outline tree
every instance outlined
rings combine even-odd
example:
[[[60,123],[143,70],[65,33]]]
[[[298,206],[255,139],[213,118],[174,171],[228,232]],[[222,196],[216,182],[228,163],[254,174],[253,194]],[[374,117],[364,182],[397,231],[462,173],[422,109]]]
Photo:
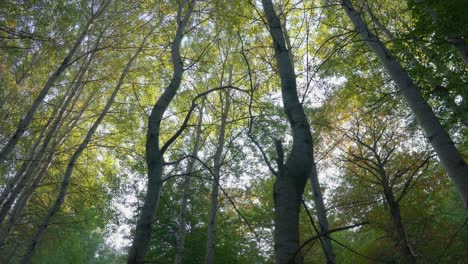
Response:
[[[0,152],[0,162],[6,160],[8,156],[15,147],[18,142],[24,133],[31,123],[33,119],[34,115],[42,102],[55,82],[60,76],[70,65],[74,63],[73,58],[77,50],[87,35],[89,29],[93,24],[106,9],[110,2],[105,0],[102,5],[98,7],[97,11],[93,13],[91,17],[85,25],[83,30],[78,37],[76,41],[73,45],[69,52],[60,65],[50,77],[44,85],[39,94],[36,98],[26,114],[20,121],[16,130],[6,145],[2,149]]]
[[[309,124],[297,94],[296,79],[291,52],[287,45],[284,30],[274,8],[272,1],[267,0],[263,0],[262,3],[272,39],[279,74],[281,82],[281,91],[283,99],[284,108],[292,129],[293,145],[289,155],[284,162],[284,153],[280,140],[276,143],[278,156],[277,161],[278,167],[274,189],[275,213],[275,257],[277,263],[288,263],[295,258],[294,263],[303,263],[300,256],[295,257],[296,252],[299,248],[299,212],[302,194],[307,180],[311,172],[310,164],[313,164],[313,147],[312,137]]]
[[[359,13],[353,6],[350,0],[342,0],[341,4],[357,31],[361,38],[371,50],[375,53],[382,65],[398,86],[402,95],[405,99],[433,147],[454,184],[463,200],[466,208],[468,204],[468,173],[468,166],[456,148],[452,140],[447,132],[438,120],[431,108],[422,97],[418,88],[405,70],[392,56],[390,52],[385,46],[369,29],[361,17]]]
[[[180,52],[180,47],[185,31],[187,25],[194,7],[195,1],[185,1],[179,5],[176,18],[177,26],[177,31],[171,46],[171,51],[173,67],[173,75],[169,84],[154,106],[149,117],[148,122],[146,149],[146,159],[148,170],[148,176],[147,191],[143,207],[140,214],[136,229],[132,247],[128,259],[128,263],[143,263],[146,252],[148,248],[151,235],[151,225],[154,220],[154,216],[158,203],[160,190],[162,183],[161,181],[163,168],[163,155],[167,145],[160,148],[159,141],[160,127],[163,116],[167,108],[179,89],[184,69],[183,61]]]

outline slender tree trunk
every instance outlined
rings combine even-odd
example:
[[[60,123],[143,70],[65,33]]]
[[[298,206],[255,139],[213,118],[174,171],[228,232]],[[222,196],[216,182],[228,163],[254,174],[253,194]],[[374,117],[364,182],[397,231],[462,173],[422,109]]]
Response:
[[[142,209],[141,209],[128,259],[128,264],[136,264],[144,263],[145,255],[148,249],[151,236],[151,227],[155,217],[155,214],[159,200],[160,191],[162,184],[163,162],[163,153],[160,148],[159,143],[160,128],[163,115],[179,89],[184,72],[183,63],[180,52],[180,47],[186,26],[193,10],[195,2],[194,0],[186,0],[181,3],[178,10],[177,19],[177,31],[171,49],[173,68],[173,75],[169,84],[153,108],[148,121],[148,128],[146,138],[146,161],[148,169],[148,175],[147,190]],[[183,10],[186,5],[188,5],[187,10],[183,16]]]
[[[88,145],[97,129],[107,114],[113,103],[123,83],[125,78],[133,63],[144,47],[146,41],[153,31],[151,30],[149,34],[145,36],[139,48],[131,58],[125,67],[120,77],[116,86],[113,91],[104,108],[87,133],[84,139],[72,155],[68,163],[66,171],[62,179],[60,190],[53,205],[49,210],[47,214],[43,219],[26,250],[25,253],[20,262],[23,264],[30,263],[35,249],[42,236],[50,223],[50,221],[59,210],[64,201],[71,179],[76,162]]]
[[[7,202],[4,206],[6,206],[6,212],[8,213],[14,201],[14,206],[10,213],[8,220],[0,230],[0,246],[6,242],[17,224],[20,221],[26,206],[37,188],[41,183],[54,159],[56,149],[61,145],[78,121],[83,111],[79,111],[69,126],[65,128],[63,135],[55,135],[54,141],[47,154],[48,155],[44,160],[38,171],[34,171],[35,168],[28,170],[20,183],[13,190]],[[72,103],[72,110],[76,102],[77,101]],[[5,208],[2,206],[2,213]],[[87,106],[89,103],[89,99],[86,104]]]
[[[30,185],[20,191],[13,193],[15,194],[14,198],[18,197],[20,198],[16,199],[14,205],[12,202],[8,204],[10,208],[13,204],[13,209],[9,210],[9,215],[7,220],[4,224],[0,230],[0,246],[6,244],[10,236],[14,230],[16,226],[21,219],[25,208],[32,196],[35,190],[46,174],[46,172],[50,165],[52,161],[53,153],[51,152],[46,162],[43,163],[41,167],[37,173],[32,172],[28,178],[31,182]]]
[[[224,149],[225,136],[227,120],[230,108],[230,102],[229,93],[225,91],[225,100],[222,107],[222,116],[220,128],[218,136],[216,151],[213,160],[213,182],[212,186],[210,208],[208,222],[207,238],[205,258],[205,263],[210,264],[214,263],[215,247],[215,240],[216,218],[218,207],[219,184],[220,176],[220,172],[222,164],[222,153]],[[230,76],[229,84],[231,84],[231,74]]]
[[[0,211],[0,222],[1,224],[6,214],[5,210],[16,198],[16,194],[22,191],[22,187],[26,186],[25,182],[28,178],[27,175],[31,175],[33,171],[43,160],[46,151],[55,151],[48,146],[53,137],[57,137],[56,133],[60,126],[63,120],[63,117],[68,107],[76,96],[82,89],[81,81],[82,81],[86,71],[88,70],[90,64],[94,57],[94,52],[80,69],[61,102],[54,110],[49,120],[41,132],[41,134],[31,150],[27,160],[24,163],[16,175],[10,180],[0,196],[0,205],[2,205],[2,209]],[[35,151],[41,142],[41,147],[38,152]],[[100,44],[98,39],[96,47]],[[5,206],[3,206],[3,201],[5,201]],[[14,193],[11,192],[14,188]],[[72,105],[74,106],[75,101]]]
[[[181,264],[183,259],[185,247],[186,220],[187,210],[187,206],[188,198],[190,195],[191,175],[195,162],[195,158],[189,158],[186,171],[187,175],[184,179],[183,186],[183,192],[181,201],[181,205],[179,217],[179,225],[178,230],[176,236],[176,254],[174,260],[174,264]],[[197,126],[195,134],[195,140],[191,155],[192,156],[197,156],[200,147],[202,127],[203,115],[204,104],[202,104],[200,108]]]
[[[22,166],[22,167],[15,176],[15,177],[10,180],[1,195],[0,223],[2,223],[16,198],[34,177],[35,172],[34,172],[41,162],[46,162],[44,159],[46,152],[54,152],[58,144],[51,146],[49,145],[53,138],[59,138],[57,133],[63,122],[63,118],[67,108],[71,104],[73,109],[76,102],[77,96],[83,88],[81,84],[80,84],[95,54],[91,54],[90,57],[81,68],[72,84],[69,88],[62,101],[54,110],[50,118],[41,133],[37,141],[31,150],[27,161]],[[40,143],[42,144],[40,150],[36,151]],[[31,187],[40,184],[39,183],[31,185]],[[99,46],[99,40],[95,47]],[[65,136],[61,138],[64,140]]]
[[[299,249],[299,213],[302,195],[308,178],[311,172],[311,165],[314,161],[313,154],[313,145],[310,127],[303,108],[298,98],[295,72],[291,54],[286,44],[285,35],[279,19],[275,11],[271,0],[262,0],[264,11],[272,38],[279,75],[281,82],[281,89],[284,108],[292,130],[293,142],[290,154],[285,164],[282,164],[283,156],[282,151],[278,151],[279,158],[278,159],[278,171],[275,183],[274,190],[275,224],[275,255],[276,263],[303,263],[302,257],[296,253]]]
[[[369,29],[358,12],[349,0],[342,0],[341,4],[364,42],[375,54],[385,69],[394,81],[399,89],[400,92],[408,104],[437,154],[448,175],[454,184],[463,201],[465,208],[468,208],[468,166],[456,148],[448,133],[438,120],[431,108],[422,96],[418,88],[403,67],[398,63],[385,46]]]
[[[321,233],[328,234],[329,228],[327,214],[324,202],[322,193],[320,187],[316,165],[314,162],[312,165],[312,171],[310,175],[310,180],[314,197],[314,201],[315,207],[317,213],[317,217]],[[320,236],[320,239],[325,256],[327,260],[327,264],[332,264],[336,263],[335,256],[331,240],[328,236],[330,235]]]
[[[35,99],[32,105],[25,116],[21,119],[17,128],[15,132],[8,142],[3,148],[0,152],[0,162],[5,161],[31,123],[36,112],[42,102],[55,82],[61,75],[71,64],[72,59],[76,52],[78,48],[88,33],[88,31],[91,26],[95,21],[104,11],[107,7],[111,1],[105,1],[98,10],[95,14],[93,14],[66,57],[61,64],[56,70],[49,78],[46,83],[41,90],[39,94]]]

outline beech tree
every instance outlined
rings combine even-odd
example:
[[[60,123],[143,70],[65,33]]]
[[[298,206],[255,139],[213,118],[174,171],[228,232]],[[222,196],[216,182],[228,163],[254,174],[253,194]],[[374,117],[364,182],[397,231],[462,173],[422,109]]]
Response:
[[[135,1],[4,1],[0,14],[0,263],[395,263],[457,263],[467,258],[467,131],[466,18],[462,1],[397,0],[357,1],[197,1],[193,0]]]

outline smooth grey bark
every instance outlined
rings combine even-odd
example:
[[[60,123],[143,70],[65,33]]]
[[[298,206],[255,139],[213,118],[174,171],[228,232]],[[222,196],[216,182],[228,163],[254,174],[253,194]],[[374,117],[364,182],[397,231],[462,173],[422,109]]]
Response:
[[[195,4],[195,0],[185,0],[179,6],[177,16],[177,31],[171,46],[171,51],[173,67],[173,75],[169,84],[154,106],[149,117],[146,139],[146,160],[148,171],[147,180],[147,190],[143,205],[139,215],[132,244],[127,261],[130,264],[144,263],[144,259],[149,246],[152,231],[151,228],[159,200],[160,190],[162,186],[163,160],[163,152],[159,145],[160,128],[163,115],[176,94],[180,86],[184,72],[183,63],[180,52],[180,48],[186,25],[187,25]],[[186,5],[188,5],[185,14],[182,13]]]
[[[111,107],[123,83],[126,76],[135,60],[141,52],[146,42],[146,41],[153,31],[151,29],[150,34],[146,35],[141,44],[124,68],[116,86],[102,111],[94,122],[83,140],[68,161],[66,172],[63,176],[59,192],[52,206],[48,211],[47,215],[43,218],[25,252],[20,262],[23,264],[30,263],[36,247],[47,228],[51,220],[59,210],[64,201],[71,179],[76,162],[88,145],[97,129],[100,125]]]
[[[52,162],[55,155],[55,151],[60,144],[64,141],[73,126],[73,123],[77,122],[78,118],[72,122],[72,126],[66,129],[64,135],[59,135],[56,133],[56,129],[49,129],[46,137],[54,138],[54,142],[48,146],[49,142],[46,143],[47,151],[42,151],[38,153],[34,153],[34,159],[40,159],[42,163],[31,164],[24,173],[19,181],[10,192],[7,200],[2,206],[0,213],[1,223],[8,213],[9,215],[8,219],[0,230],[0,245],[6,243],[9,237],[14,230],[18,222],[20,221],[26,206],[37,188],[45,176],[48,169]],[[61,111],[65,111],[66,108],[61,108]],[[50,121],[57,117],[52,116]],[[44,140],[45,143],[50,140]],[[63,121],[63,119],[57,121]],[[74,106],[75,102],[72,105]]]
[[[55,82],[67,68],[71,65],[72,59],[76,52],[78,48],[88,33],[88,31],[95,21],[104,11],[107,7],[111,1],[107,0],[100,7],[95,14],[93,14],[69,52],[60,65],[49,78],[46,83],[42,88],[39,94],[35,99],[32,105],[29,109],[25,116],[21,119],[15,132],[8,142],[3,148],[0,152],[0,162],[5,161],[11,152],[15,147],[22,136],[31,123],[35,114],[43,100],[44,99]]]
[[[361,38],[365,43],[375,54],[384,68],[396,84],[400,92],[415,116],[415,117],[438,156],[449,177],[450,177],[462,199],[465,208],[468,208],[468,166],[456,148],[448,133],[438,120],[431,108],[422,96],[420,91],[404,68],[399,64],[386,47],[369,29],[360,15],[349,0],[342,0],[341,4],[357,31]]]
[[[272,37],[278,71],[281,82],[281,89],[284,108],[291,127],[293,140],[291,151],[284,165],[281,143],[277,144],[278,154],[278,171],[275,183],[274,190],[275,224],[274,238],[275,242],[275,259],[277,264],[288,263],[303,263],[301,255],[295,253],[300,249],[299,238],[299,214],[302,195],[308,178],[311,172],[311,165],[314,161],[313,154],[313,145],[310,127],[303,108],[298,97],[296,79],[292,57],[286,43],[285,37],[281,23],[275,11],[271,0],[262,0],[264,11],[268,24],[270,33]]]
[[[193,158],[189,158],[186,170],[186,175],[183,182],[183,191],[179,216],[178,223],[179,224],[178,229],[176,236],[176,254],[174,260],[174,264],[181,264],[183,259],[185,247],[186,221],[187,209],[188,209],[187,204],[190,193],[191,179],[191,175],[196,160]],[[200,107],[197,125],[195,133],[195,139],[193,148],[191,154],[192,157],[197,155],[200,147],[201,139],[203,117],[204,103]]]
[[[330,231],[328,221],[327,215],[327,211],[323,200],[323,196],[320,187],[319,179],[318,178],[318,174],[315,162],[313,162],[312,166],[312,170],[310,176],[310,180],[314,199],[314,203],[316,211],[317,218],[319,225],[320,229],[320,233],[329,235],[320,236],[320,240],[326,259],[326,264],[332,264],[336,263],[336,258],[331,241],[329,231]]]
[[[218,135],[217,145],[215,154],[213,158],[213,181],[210,200],[210,208],[208,220],[207,240],[206,244],[205,261],[206,264],[210,264],[214,263],[215,245],[216,242],[215,239],[216,219],[218,207],[219,186],[220,174],[222,163],[222,153],[224,148],[227,120],[230,109],[230,101],[229,94],[226,90],[225,95],[225,99],[222,105],[222,112],[220,128]],[[229,82],[231,85],[231,74]]]

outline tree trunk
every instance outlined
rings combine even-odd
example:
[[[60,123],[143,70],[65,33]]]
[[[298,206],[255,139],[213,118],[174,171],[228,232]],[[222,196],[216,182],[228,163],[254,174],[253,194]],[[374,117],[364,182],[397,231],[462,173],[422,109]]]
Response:
[[[184,256],[185,242],[186,224],[187,204],[188,198],[190,194],[191,174],[193,171],[195,160],[194,158],[190,158],[187,165],[186,172],[187,175],[185,176],[183,184],[183,192],[181,201],[181,205],[179,217],[179,225],[178,230],[176,236],[176,254],[174,260],[174,264],[181,264]],[[197,156],[200,147],[202,128],[203,116],[204,104],[202,104],[199,110],[199,114],[197,126],[195,134],[195,140],[191,156]]]
[[[461,37],[457,35],[453,34],[448,34],[447,36],[447,40],[453,47],[457,52],[467,66],[468,66],[468,45],[465,40]]]
[[[32,105],[25,116],[21,119],[17,128],[15,132],[8,142],[0,152],[0,162],[5,161],[31,123],[36,112],[42,102],[55,82],[60,76],[71,64],[72,59],[81,43],[85,38],[88,33],[88,31],[91,26],[95,21],[104,11],[107,7],[111,1],[105,1],[98,10],[90,19],[87,23],[84,29],[65,58],[60,65],[56,70],[49,78],[46,83],[41,90],[39,94],[35,99]]]
[[[316,165],[314,162],[312,165],[312,171],[310,175],[310,179],[312,190],[313,191],[315,208],[317,213],[317,217],[320,228],[320,232],[325,234],[329,234],[329,228],[327,214],[323,199],[323,196],[320,187]],[[325,256],[327,260],[327,264],[332,264],[336,263],[334,251],[332,246],[331,239],[327,236],[331,235],[327,235],[325,236],[320,236],[320,239]]]
[[[60,190],[53,205],[48,211],[47,215],[43,219],[26,250],[20,262],[23,264],[30,263],[36,246],[49,225],[50,221],[59,210],[65,199],[66,194],[68,190],[75,165],[78,159],[91,140],[95,132],[107,114],[113,103],[122,85],[124,80],[134,61],[138,56],[142,50],[148,37],[152,34],[151,30],[150,34],[146,35],[137,51],[135,53],[130,59],[123,71],[116,86],[102,111],[87,133],[84,139],[72,155],[68,163],[66,171],[62,179]]]
[[[177,19],[177,31],[171,48],[173,68],[173,75],[169,84],[153,108],[148,121],[148,126],[146,138],[146,161],[148,169],[148,177],[147,190],[143,206],[139,215],[134,237],[127,261],[132,264],[137,264],[144,263],[145,254],[148,249],[151,236],[151,229],[159,199],[160,190],[162,185],[163,161],[163,153],[160,148],[159,143],[160,127],[163,116],[170,103],[176,94],[180,86],[184,70],[183,63],[180,52],[180,47],[186,26],[194,7],[195,1],[190,1],[186,0],[181,3],[178,10]],[[185,14],[182,19],[182,13],[186,4],[189,4]]]
[[[0,230],[0,247],[8,241],[9,237],[14,230],[16,226],[21,219],[23,215],[24,210],[39,184],[45,176],[48,169],[52,161],[53,153],[54,152],[50,152],[46,162],[43,163],[38,173],[31,172],[30,176],[28,176],[28,180],[31,181],[30,186],[22,189],[22,191],[14,191],[15,196],[10,198],[8,205],[9,215],[7,220]],[[14,200],[18,195],[19,197],[18,199]],[[14,208],[10,210],[11,206]]]
[[[418,88],[403,67],[398,63],[385,46],[369,29],[361,17],[358,11],[354,9],[352,3],[348,0],[342,0],[341,4],[364,42],[375,53],[382,65],[394,81],[399,89],[400,92],[408,104],[437,154],[448,175],[454,184],[463,201],[465,208],[468,208],[468,166],[460,155],[455,146],[448,133],[441,124],[428,104],[423,98]]]
[[[285,35],[279,19],[275,11],[271,0],[262,0],[264,11],[268,24],[270,33],[272,37],[278,71],[281,82],[281,89],[284,108],[291,127],[293,140],[291,152],[285,164],[277,164],[279,166],[274,188],[275,226],[275,255],[276,263],[302,263],[302,258],[299,254],[295,255],[299,249],[299,211],[301,202],[301,198],[308,178],[311,172],[311,165],[314,161],[313,154],[313,145],[310,127],[303,108],[298,98],[296,79],[292,57],[286,44]]]
[[[226,97],[224,103],[222,103],[222,116],[220,128],[218,138],[216,150],[213,160],[213,181],[211,195],[211,204],[209,214],[208,223],[207,238],[205,258],[205,263],[210,264],[214,263],[215,243],[216,215],[217,215],[218,203],[219,188],[220,172],[222,164],[222,155],[224,147],[225,137],[225,133],[228,115],[230,110],[230,100],[228,92],[224,92]],[[228,84],[231,84],[231,79],[232,75],[230,75]]]
[[[401,217],[401,213],[399,204],[395,200],[391,191],[385,191],[385,197],[390,209],[391,222],[393,227],[393,234],[392,236],[400,252],[401,258],[402,256],[403,263],[416,263],[416,260],[408,240],[406,232],[403,225]],[[390,187],[386,187],[387,190]]]

